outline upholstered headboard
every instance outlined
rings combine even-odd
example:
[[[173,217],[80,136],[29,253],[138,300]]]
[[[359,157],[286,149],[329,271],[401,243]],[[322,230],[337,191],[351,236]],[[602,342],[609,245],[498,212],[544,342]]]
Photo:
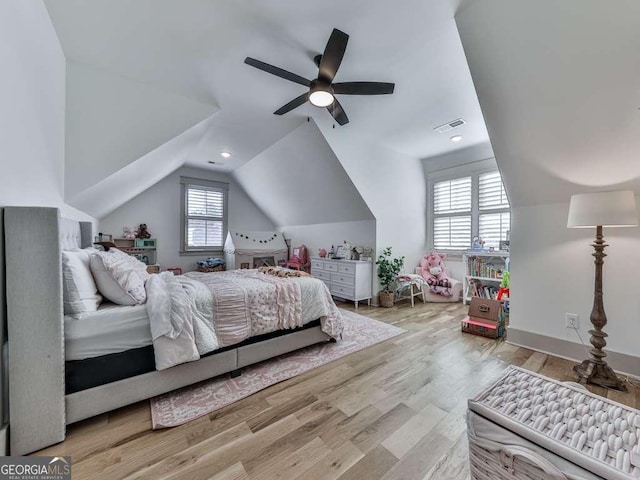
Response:
[[[65,435],[65,410],[64,331],[61,250],[91,246],[91,224],[61,219],[58,209],[37,207],[6,207],[4,216],[5,236],[6,290],[8,348],[10,449],[12,455],[22,455],[63,440]]]
[[[86,248],[92,246],[92,224],[89,222],[80,222],[64,218],[59,218],[59,238],[61,250],[71,250],[81,248]]]

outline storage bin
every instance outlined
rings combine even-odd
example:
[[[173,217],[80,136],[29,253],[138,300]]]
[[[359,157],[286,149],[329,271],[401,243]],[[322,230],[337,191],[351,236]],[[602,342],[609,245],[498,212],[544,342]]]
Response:
[[[473,480],[526,479],[555,480],[604,478],[610,480],[636,480],[640,478],[640,411],[612,401],[589,392],[580,385],[559,382],[517,367],[509,367],[499,380],[469,402],[468,424],[471,476]],[[478,417],[486,424],[481,428],[477,427],[480,423]]]

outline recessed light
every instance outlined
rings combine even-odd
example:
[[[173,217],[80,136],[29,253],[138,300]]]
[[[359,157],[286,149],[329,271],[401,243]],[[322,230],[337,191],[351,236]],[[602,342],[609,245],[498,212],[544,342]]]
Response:
[[[224,158],[229,158],[231,157],[231,153],[227,151],[223,151],[219,154]]]
[[[453,142],[459,142],[461,141],[463,137],[460,135],[455,135],[449,138]]]

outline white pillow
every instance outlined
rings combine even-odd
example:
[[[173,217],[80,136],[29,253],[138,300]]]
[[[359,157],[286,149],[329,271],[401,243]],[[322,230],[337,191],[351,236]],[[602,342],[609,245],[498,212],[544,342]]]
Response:
[[[62,251],[63,293],[64,313],[70,315],[96,311],[102,300],[91,272],[90,267],[90,256],[98,251],[94,247],[81,250]]]
[[[98,289],[103,296],[112,302],[121,305],[135,305],[145,303],[146,299],[145,283],[149,275],[146,271],[146,265],[133,257],[119,250],[111,248],[108,252],[97,252],[91,256],[90,265]]]

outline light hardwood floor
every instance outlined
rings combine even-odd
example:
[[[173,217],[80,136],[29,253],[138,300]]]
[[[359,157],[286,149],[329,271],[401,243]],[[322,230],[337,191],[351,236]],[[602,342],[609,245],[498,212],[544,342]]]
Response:
[[[357,312],[407,329],[405,334],[269,388],[216,412],[176,428],[151,431],[149,402],[143,402],[69,426],[66,441],[42,451],[38,454],[73,456],[73,479],[234,479],[363,479],[469,479],[465,427],[466,400],[499,376],[508,364],[518,365],[560,380],[573,379],[570,362],[497,341],[460,333],[459,321],[466,313],[466,308],[458,304],[418,304],[412,309],[406,302],[390,309],[363,306]],[[596,391],[617,401],[640,408],[640,389],[633,387],[629,394]],[[347,304],[339,304],[343,308],[354,309]]]

